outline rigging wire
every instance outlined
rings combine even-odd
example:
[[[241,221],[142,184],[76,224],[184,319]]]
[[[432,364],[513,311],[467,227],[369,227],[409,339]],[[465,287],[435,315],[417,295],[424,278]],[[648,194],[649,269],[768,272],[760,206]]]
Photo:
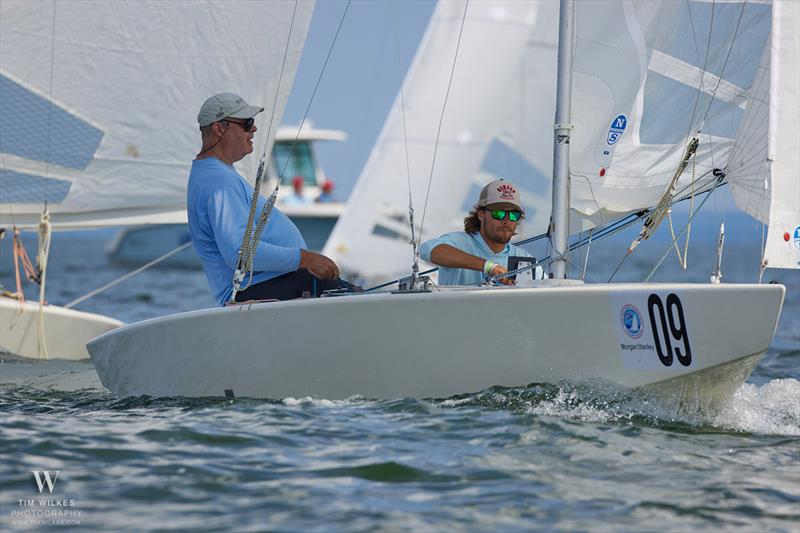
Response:
[[[412,186],[410,174],[410,163],[409,159],[405,109],[404,102],[404,86],[401,74],[399,36],[398,20],[395,0],[392,4],[394,13],[395,44],[396,52],[398,79],[400,79],[400,88],[399,92],[401,107],[401,115],[403,131],[403,137],[405,156],[407,183],[408,187],[409,213],[409,222],[411,231],[412,261],[412,288],[415,284],[419,269],[418,262],[419,254],[416,240],[412,191]]]
[[[45,150],[45,168],[44,191],[44,210],[47,210],[47,202],[49,191],[49,172],[50,162],[51,140],[52,108],[53,84],[55,64],[55,35],[56,13],[56,1],[52,0],[52,7],[51,34],[51,41],[49,78],[48,101],[47,126],[47,130]]]
[[[257,240],[251,239],[258,203],[260,189],[268,158],[267,150],[269,143],[266,141],[262,152],[254,184],[248,218],[240,249],[238,250],[236,267],[234,270],[232,300],[236,295],[244,278],[243,270],[249,272],[250,279],[244,288],[247,288],[252,280],[252,272],[250,268],[254,254],[253,247],[257,246]],[[267,140],[271,135],[275,114],[275,110],[282,83],[284,70],[292,35],[297,8],[299,0],[295,1],[284,51],[272,108],[268,125]],[[274,198],[270,198],[274,203]]]
[[[253,263],[258,243],[265,229],[280,186],[280,178],[286,170],[297,143],[303,127],[334,48],[350,6],[351,0],[348,0],[319,75],[316,81],[296,134],[289,151],[290,155],[286,161],[276,180],[276,185],[260,215],[254,231],[252,229],[258,201],[258,193],[268,159],[267,154],[267,144],[265,146],[257,174],[253,197],[251,201],[251,210],[242,246],[234,275],[234,290],[231,297],[234,299],[246,272],[249,277],[246,288],[251,284],[253,273]],[[289,35],[284,53],[283,63],[285,63],[291,38],[298,1],[296,0]],[[279,90],[283,77],[283,64],[278,84]],[[275,111],[275,106],[273,106],[273,116]],[[276,93],[276,103],[278,90]]]
[[[469,0],[466,0],[465,3],[457,42],[446,93],[440,117],[434,146],[434,150],[428,182],[422,218],[420,225],[419,239],[421,240],[430,192],[438,148],[440,134],[444,116],[450,92],[455,69],[457,62],[464,27],[466,19],[467,10],[469,5]]]

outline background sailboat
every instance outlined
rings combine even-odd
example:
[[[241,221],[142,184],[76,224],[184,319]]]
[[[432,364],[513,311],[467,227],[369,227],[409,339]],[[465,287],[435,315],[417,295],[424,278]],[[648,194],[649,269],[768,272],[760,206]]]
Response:
[[[422,224],[423,239],[462,228],[462,218],[468,211],[482,186],[500,176],[517,182],[529,212],[520,238],[545,231],[550,212],[552,153],[552,112],[555,102],[556,32],[558,5],[554,2],[500,2],[470,2],[466,11],[464,2],[438,2],[404,82],[349,200],[351,208],[344,211],[323,251],[345,270],[371,278],[388,279],[408,272],[412,261],[408,213],[410,180],[417,232]],[[452,83],[448,93],[448,78],[457,54]],[[440,131],[439,120],[446,101]]]
[[[233,90],[271,110],[257,116],[256,153],[269,152],[292,82],[313,9],[313,2],[280,1],[257,3],[243,1],[179,2],[63,2],[43,1],[5,1],[0,4],[0,226],[36,227],[46,204],[54,230],[122,225],[185,222],[185,191],[189,165],[199,146],[196,117],[200,104],[213,93]],[[20,339],[30,334],[13,302],[1,299],[3,345],[24,346]],[[53,355],[80,357],[87,353],[61,353],[66,345],[60,332],[48,344]],[[83,322],[76,320],[69,334],[80,338],[76,345],[81,346],[98,331],[83,331]],[[258,159],[248,158],[238,165],[243,175],[254,178]]]

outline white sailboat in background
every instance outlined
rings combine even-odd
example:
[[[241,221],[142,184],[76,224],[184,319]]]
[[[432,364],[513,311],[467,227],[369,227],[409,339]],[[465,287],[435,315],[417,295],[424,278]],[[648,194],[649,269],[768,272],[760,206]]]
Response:
[[[409,213],[409,181],[416,214],[417,234],[425,211],[422,239],[461,229],[465,217],[483,185],[501,176],[512,180],[519,188],[528,212],[519,239],[545,232],[550,214],[552,164],[552,111],[555,105],[556,58],[558,3],[550,2],[470,3],[463,35],[458,32],[464,9],[464,2],[439,2],[398,95],[349,201],[355,208],[345,210],[322,253],[334,259],[344,271],[371,279],[389,279],[407,274],[411,262]],[[457,47],[458,57],[449,93],[448,79]],[[436,162],[429,192],[428,185],[437,138]],[[446,115],[439,129],[439,118],[446,100]]]
[[[765,196],[770,220],[791,220],[798,215],[797,194],[784,205],[770,197],[774,191],[796,190],[800,152],[795,128],[800,107],[797,89],[800,7],[797,3],[707,2],[561,2],[559,29],[559,95],[556,122],[553,248],[558,252],[551,268],[553,278],[522,287],[445,287],[248,304],[183,313],[129,325],[91,340],[88,347],[102,383],[117,395],[297,397],[445,397],[492,387],[589,379],[657,390],[684,400],[713,405],[733,394],[766,352],[777,324],[785,290],[781,285],[739,284],[589,284],[565,278],[570,165],[573,182],[574,215],[590,224],[674,199],[678,192],[713,188],[721,172],[752,193]],[[477,39],[490,52],[494,42],[480,37],[508,19],[517,22],[520,34],[506,37],[525,43],[537,14],[550,11],[552,3],[527,3],[533,18],[514,17],[521,2],[472,2],[461,16],[446,16],[457,2],[440,2],[425,41],[463,29],[464,46]],[[475,175],[454,166],[442,186],[435,175],[430,194],[453,201],[452,184],[461,179],[471,186]],[[765,249],[766,266],[797,269],[800,253],[789,241],[779,255]],[[488,113],[483,107],[504,96],[478,85],[472,99],[462,94],[480,118]],[[757,112],[751,103],[762,95],[766,119],[751,123],[743,118]],[[742,144],[747,137],[767,138],[765,150],[752,150]],[[474,169],[482,155],[463,152],[464,169]],[[681,45],[697,42],[695,59],[680,57]],[[453,115],[444,113],[443,122],[465,120],[463,106]],[[367,249],[355,262],[384,253],[383,248]],[[769,178],[758,188],[746,178],[754,173]],[[689,97],[688,115],[676,107],[682,94]],[[316,327],[292,334],[297,323],[313,323]],[[387,165],[380,154],[371,156],[369,166]],[[693,155],[684,155],[696,135],[700,144]],[[394,126],[386,126],[380,142],[389,143]],[[357,190],[351,206],[365,207]],[[459,146],[445,145],[438,149],[460,153]],[[456,74],[473,66],[456,62]],[[424,67],[416,60],[410,76]],[[569,113],[570,93],[574,99],[574,113]],[[449,68],[439,64],[430,75]],[[417,132],[408,130],[409,146]],[[695,24],[681,24],[688,15]]]
[[[234,89],[253,101],[277,103],[275,117],[265,112],[257,117],[256,153],[260,153],[273,142],[308,30],[313,4],[288,0],[259,3],[242,1],[176,2],[140,1],[95,2],[3,1],[0,5],[0,227],[36,228],[45,209],[54,230],[126,225],[185,222],[186,183],[190,164],[200,145],[195,118],[200,105],[210,94]],[[116,320],[44,304],[44,293],[38,306],[0,297],[0,345],[4,350],[28,357],[86,358],[85,342],[101,332],[121,325]],[[254,177],[259,160],[250,157],[239,165],[243,175]]]

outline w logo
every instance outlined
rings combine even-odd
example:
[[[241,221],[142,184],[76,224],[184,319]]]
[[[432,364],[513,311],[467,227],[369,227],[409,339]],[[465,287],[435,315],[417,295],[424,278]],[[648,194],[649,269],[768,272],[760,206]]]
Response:
[[[60,471],[55,471],[55,475],[51,480],[50,471],[32,471],[34,477],[38,488],[39,494],[43,492],[45,485],[46,485],[50,493],[52,493],[57,479]]]

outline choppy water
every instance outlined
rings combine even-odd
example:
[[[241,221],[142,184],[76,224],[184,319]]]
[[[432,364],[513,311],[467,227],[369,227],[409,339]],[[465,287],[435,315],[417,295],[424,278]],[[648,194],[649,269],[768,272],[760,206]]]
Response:
[[[796,272],[768,272],[767,277],[788,285],[784,312],[769,353],[735,397],[716,413],[678,413],[652,399],[622,391],[572,384],[489,390],[445,400],[372,400],[356,397],[346,401],[303,398],[260,400],[116,398],[103,390],[89,363],[2,361],[0,392],[0,526],[56,528],[71,524],[83,529],[118,530],[383,530],[387,531],[456,530],[762,530],[797,531],[800,520],[800,278]],[[151,270],[78,307],[130,321],[214,304],[201,271]],[[48,284],[50,301],[61,305],[126,272],[107,265],[101,251],[109,232],[56,235]],[[757,280],[758,245],[728,245],[723,266],[727,281]],[[665,246],[663,241],[649,244],[617,275],[618,280],[641,280]],[[593,249],[589,278],[606,279],[620,258],[619,246]],[[713,248],[692,245],[688,281],[706,281],[713,261]],[[45,485],[40,496],[33,471],[60,471],[51,495]],[[9,289],[13,273],[5,240],[0,258],[0,281]],[[673,257],[653,280],[678,279]]]

